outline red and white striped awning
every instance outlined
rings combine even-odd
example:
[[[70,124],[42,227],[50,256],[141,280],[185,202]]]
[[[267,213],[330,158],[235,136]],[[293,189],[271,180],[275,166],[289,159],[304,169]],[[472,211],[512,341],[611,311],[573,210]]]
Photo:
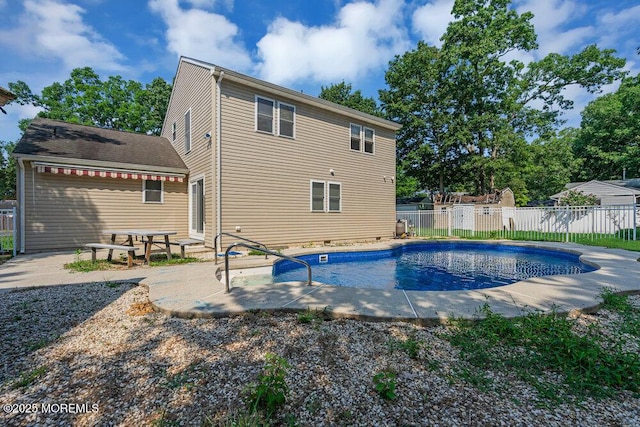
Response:
[[[103,169],[96,169],[72,166],[60,165],[55,165],[39,164],[37,163],[33,165],[39,173],[46,173],[72,175],[94,177],[110,178],[150,180],[157,181],[182,182],[184,181],[185,176],[181,174],[176,174],[154,173],[130,171],[126,171]]]

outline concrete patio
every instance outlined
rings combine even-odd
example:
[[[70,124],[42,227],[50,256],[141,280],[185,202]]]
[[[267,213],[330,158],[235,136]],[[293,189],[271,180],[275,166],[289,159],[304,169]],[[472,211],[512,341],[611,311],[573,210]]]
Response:
[[[156,309],[172,316],[189,317],[220,317],[255,310],[282,310],[286,311],[325,310],[333,316],[373,320],[401,320],[425,323],[435,323],[454,317],[473,318],[481,304],[488,303],[494,311],[509,317],[521,315],[526,309],[547,310],[555,309],[560,312],[585,311],[597,308],[602,287],[609,287],[625,293],[640,293],[640,253],[572,244],[529,242],[508,242],[509,244],[566,250],[583,254],[581,260],[600,267],[598,271],[572,276],[553,276],[534,278],[501,287],[474,291],[450,291],[446,292],[356,289],[316,283],[308,287],[304,283],[258,284],[231,287],[231,293],[224,293],[224,262],[221,258],[216,266],[212,261],[162,267],[138,266],[128,269],[76,273],[64,269],[63,264],[75,261],[76,254],[67,252],[29,255],[21,255],[0,266],[0,293],[32,287],[97,282],[129,281],[148,287],[150,301]],[[299,248],[283,251],[288,255],[383,249],[399,244],[399,240],[369,244],[337,247]],[[271,256],[266,260],[261,256],[243,256],[231,260],[232,275],[245,273],[252,268],[270,266],[276,259]]]

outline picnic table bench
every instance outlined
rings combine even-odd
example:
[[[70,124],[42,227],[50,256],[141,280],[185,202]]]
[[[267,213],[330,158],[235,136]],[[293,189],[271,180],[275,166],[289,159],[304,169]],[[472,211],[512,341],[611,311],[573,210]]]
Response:
[[[127,263],[128,267],[133,267],[133,256],[135,255],[135,251],[139,248],[133,246],[127,245],[108,244],[100,243],[89,243],[84,246],[91,248],[92,254],[92,262],[96,263],[96,255],[97,249],[109,249],[109,256],[111,256],[113,250],[127,252]]]
[[[154,236],[162,236],[164,237],[163,241],[155,243],[161,245],[160,251],[166,252],[168,260],[172,259],[171,248],[169,241],[169,236],[178,234],[176,231],[148,230],[144,229],[143,230],[135,229],[126,229],[124,230],[104,230],[103,233],[111,236],[111,244],[116,244],[116,235],[126,235],[125,245],[133,246],[133,236],[141,236],[145,245],[145,263],[149,265],[152,249],[152,245],[154,245]],[[111,259],[112,250],[110,250],[108,259]]]

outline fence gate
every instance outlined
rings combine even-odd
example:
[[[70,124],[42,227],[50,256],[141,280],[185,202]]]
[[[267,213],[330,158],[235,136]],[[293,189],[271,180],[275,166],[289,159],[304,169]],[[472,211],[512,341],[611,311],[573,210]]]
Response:
[[[16,257],[17,228],[16,226],[17,218],[17,210],[15,207],[10,209],[0,209],[0,254],[11,252]]]

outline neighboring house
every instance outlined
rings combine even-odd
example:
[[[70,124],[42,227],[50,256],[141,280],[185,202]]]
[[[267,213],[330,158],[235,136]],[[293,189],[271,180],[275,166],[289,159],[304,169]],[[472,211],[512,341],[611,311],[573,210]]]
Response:
[[[249,77],[205,62],[183,57],[179,64],[161,136],[170,140],[189,169],[189,235],[212,246],[217,233],[241,231],[242,236],[271,245],[392,237],[395,229],[395,132],[400,128],[398,124],[295,91]],[[225,245],[232,240],[224,238]]]
[[[0,87],[0,111],[6,114],[5,110],[1,107],[7,104],[16,98],[16,95],[6,89],[2,87]]]
[[[187,168],[166,138],[85,126],[36,117],[31,123],[13,152],[18,164],[17,189],[19,206],[20,252],[81,248],[87,242],[104,241],[109,237],[102,235],[102,230],[124,228],[176,230],[182,236],[187,236]]]
[[[203,62],[181,57],[161,137],[156,137],[76,125],[44,119],[35,119],[13,152],[18,164],[18,197],[20,205],[22,252],[77,248],[90,241],[105,240],[101,230],[117,228],[169,229],[202,241],[207,246],[215,246],[217,233],[232,232],[271,245],[384,238],[393,236],[395,229],[395,135],[398,124]]]
[[[575,191],[580,192],[586,195],[593,195],[597,197],[598,202],[601,206],[618,205],[640,204],[640,179],[632,179],[630,180],[601,181],[593,180],[588,182],[576,183],[570,183],[565,186],[566,190],[552,195],[551,199],[558,201],[570,191]]]

